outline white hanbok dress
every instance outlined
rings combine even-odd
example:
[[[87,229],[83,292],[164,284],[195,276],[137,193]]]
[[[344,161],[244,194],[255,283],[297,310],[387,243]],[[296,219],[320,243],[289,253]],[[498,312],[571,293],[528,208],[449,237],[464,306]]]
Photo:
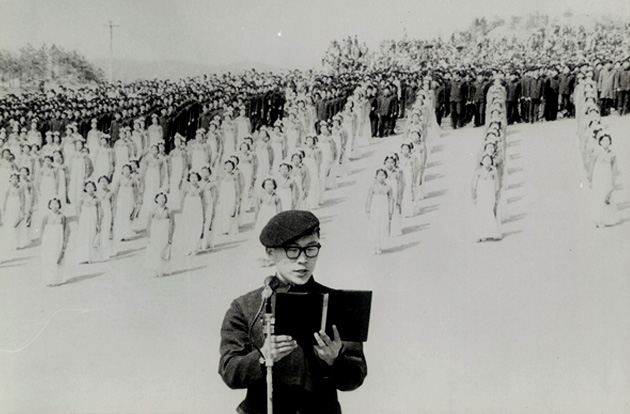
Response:
[[[65,268],[66,254],[59,264],[59,257],[64,247],[64,225],[66,218],[60,213],[57,214],[49,213],[47,217],[47,222],[42,237],[42,245],[40,261],[40,272],[45,284],[49,286],[61,284],[66,281],[66,273]]]
[[[606,151],[600,146],[595,153],[595,157],[592,176],[592,187],[591,191],[592,209],[593,218],[597,226],[609,226],[617,224],[619,220],[618,208],[612,199],[612,193],[614,189],[614,176],[613,165],[614,155],[610,150]]]
[[[473,225],[474,229],[475,239],[479,240],[488,239],[501,239],[500,221],[495,214],[496,195],[495,192],[495,179],[492,173],[482,173],[477,182],[477,200],[474,212]]]
[[[144,267],[155,276],[161,276],[170,273],[170,248],[169,244],[170,222],[172,212],[167,209],[161,209],[158,207],[151,213],[152,217],[150,223],[150,235],[147,247],[145,253]]]
[[[372,195],[369,218],[369,233],[374,249],[380,251],[383,247],[390,234],[389,203],[389,194],[385,191],[378,190],[374,188],[372,190]]]
[[[100,236],[97,232],[98,218],[100,203],[96,197],[91,198],[87,196],[81,199],[81,209],[79,219],[76,243],[75,248],[77,262],[80,263],[86,262],[91,263],[97,261],[99,257],[98,248],[100,241]]]

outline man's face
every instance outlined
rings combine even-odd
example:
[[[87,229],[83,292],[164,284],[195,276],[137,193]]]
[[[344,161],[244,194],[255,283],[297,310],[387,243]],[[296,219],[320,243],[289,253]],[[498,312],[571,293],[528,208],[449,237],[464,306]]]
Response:
[[[303,285],[311,278],[317,262],[318,257],[308,258],[304,252],[300,252],[300,256],[296,259],[289,259],[284,248],[268,248],[267,253],[270,259],[275,263],[277,275],[284,282],[294,285]],[[316,233],[311,235],[302,237],[284,247],[304,247],[318,245],[319,241],[319,237]]]

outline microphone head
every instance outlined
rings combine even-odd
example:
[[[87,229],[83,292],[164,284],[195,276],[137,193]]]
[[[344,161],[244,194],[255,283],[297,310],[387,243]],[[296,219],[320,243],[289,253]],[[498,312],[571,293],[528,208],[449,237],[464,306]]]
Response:
[[[278,285],[278,281],[276,277],[274,276],[269,276],[265,279],[264,284],[264,288],[262,292],[262,299],[266,299],[270,298],[277,287]]]

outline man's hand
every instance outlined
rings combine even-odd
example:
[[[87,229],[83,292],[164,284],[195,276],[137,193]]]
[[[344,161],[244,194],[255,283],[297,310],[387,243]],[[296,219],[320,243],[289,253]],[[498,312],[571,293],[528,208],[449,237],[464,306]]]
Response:
[[[270,351],[269,350],[269,338],[266,339],[263,348],[263,352],[267,358],[267,353],[271,351],[271,357],[273,362],[276,362],[280,360],[291,353],[297,346],[297,342],[289,336],[283,335],[271,335],[271,347]]]
[[[313,346],[316,355],[330,366],[332,366],[339,354],[342,347],[342,342],[338,331],[335,325],[333,325],[333,340],[323,331],[314,334],[316,340],[318,345]]]

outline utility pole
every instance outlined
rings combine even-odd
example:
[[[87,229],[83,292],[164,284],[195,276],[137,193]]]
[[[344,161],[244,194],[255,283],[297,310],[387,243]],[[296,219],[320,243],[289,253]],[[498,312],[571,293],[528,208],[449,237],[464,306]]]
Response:
[[[108,25],[105,25],[105,27],[109,27],[110,31],[110,49],[109,70],[109,82],[112,83],[113,81],[113,28],[115,27],[119,27],[118,25],[114,25],[111,20],[110,20]]]

